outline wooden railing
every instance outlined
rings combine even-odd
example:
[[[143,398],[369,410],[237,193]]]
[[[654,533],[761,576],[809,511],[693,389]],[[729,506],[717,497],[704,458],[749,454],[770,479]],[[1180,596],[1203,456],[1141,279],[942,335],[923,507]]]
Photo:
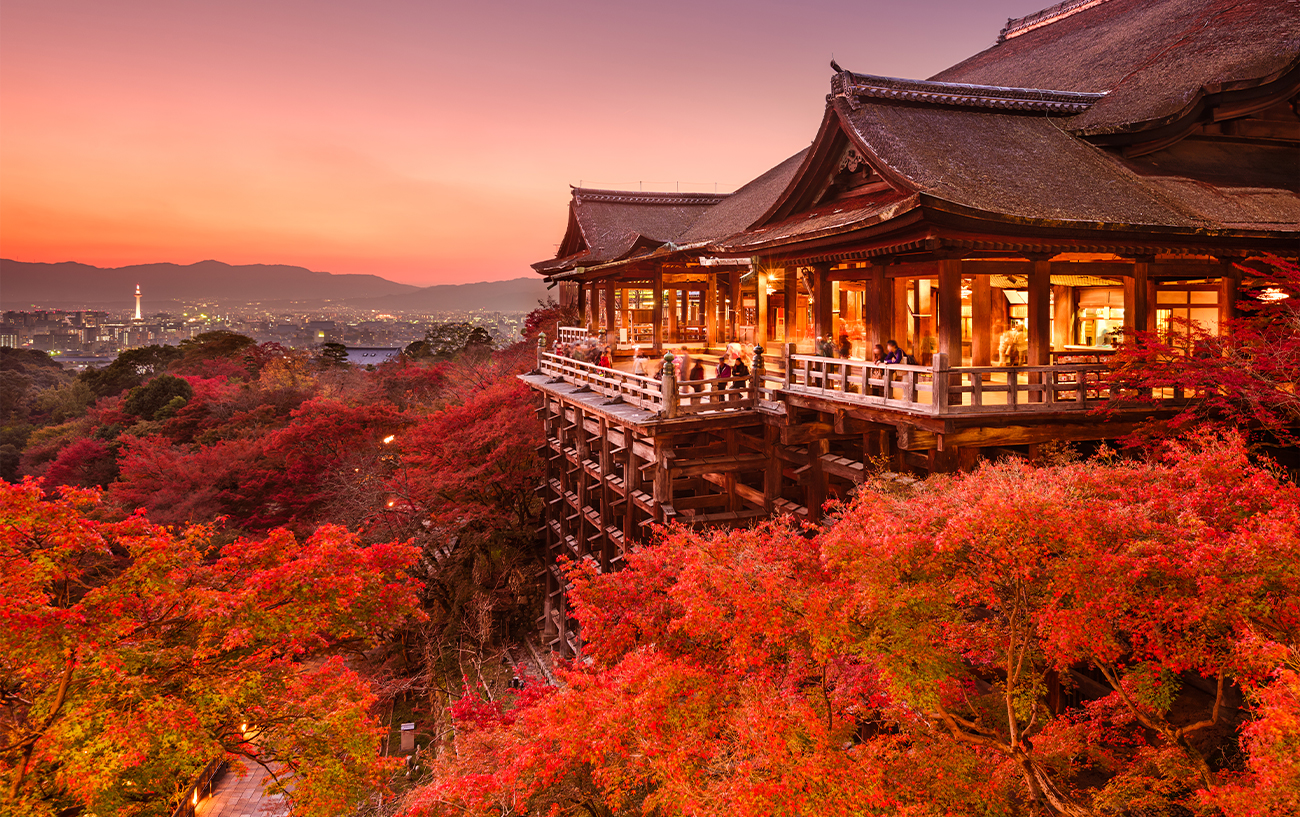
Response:
[[[786,376],[782,390],[831,398],[841,401],[898,409],[916,413],[934,413],[935,403],[933,399],[935,368],[911,365],[884,365],[849,359],[838,359],[786,352]]]
[[[654,412],[664,411],[663,393],[659,379],[630,373],[551,353],[541,352],[539,356],[539,370],[541,374],[572,384],[623,403]]]
[[[787,373],[783,391],[813,395],[831,400],[932,415],[1015,414],[1058,412],[1087,412],[1105,405],[1114,405],[1111,397],[1124,397],[1110,385],[1110,364],[1103,359],[1094,362],[1064,363],[1047,366],[948,367],[946,355],[936,354],[931,366],[890,365],[798,354],[786,347]]]
[[[1112,394],[1107,381],[1108,363],[1078,363],[1048,366],[992,367],[968,367],[946,370],[942,413],[947,415],[1077,411],[1086,412],[1108,403]]]
[[[1111,397],[1122,397],[1111,384],[1108,362],[1066,363],[1047,366],[996,366],[948,368],[946,355],[936,354],[931,366],[885,364],[798,354],[788,344],[783,351],[784,372],[779,375],[765,372],[760,353],[750,376],[677,381],[668,355],[661,376],[655,377],[633,374],[538,350],[538,372],[549,377],[668,418],[712,412],[755,409],[782,411],[782,394],[803,394],[838,402],[934,416],[1085,412],[1114,403]]]
[[[623,403],[656,413],[665,418],[712,412],[754,409],[761,399],[771,399],[773,391],[765,386],[761,364],[748,376],[677,381],[671,361],[671,355],[666,355],[662,373],[658,378],[634,374],[547,352],[539,346],[537,372],[557,382],[566,382],[588,391],[608,397],[611,403]]]

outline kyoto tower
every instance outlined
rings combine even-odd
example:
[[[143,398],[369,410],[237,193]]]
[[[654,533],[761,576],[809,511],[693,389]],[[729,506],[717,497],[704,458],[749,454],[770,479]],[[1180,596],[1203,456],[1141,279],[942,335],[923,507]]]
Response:
[[[142,321],[141,302],[141,294],[140,285],[137,283],[135,294],[135,311],[134,320],[138,321]]]

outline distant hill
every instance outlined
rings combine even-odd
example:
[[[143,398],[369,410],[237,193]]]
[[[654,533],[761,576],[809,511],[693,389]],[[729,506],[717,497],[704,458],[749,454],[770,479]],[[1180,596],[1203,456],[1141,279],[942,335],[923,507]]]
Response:
[[[502,312],[527,312],[537,308],[539,301],[545,301],[548,296],[559,298],[553,291],[549,293],[540,276],[534,276],[502,281],[454,285],[438,285],[420,289],[410,293],[372,298],[351,300],[349,304],[361,308],[371,308],[386,311],[408,311],[427,312],[483,309]]]
[[[424,288],[393,282],[375,275],[322,273],[290,265],[231,265],[211,260],[188,265],[162,263],[103,268],[74,262],[38,263],[0,259],[0,309],[27,309],[35,306],[66,309],[91,308],[118,310],[132,308],[135,284],[142,287],[146,311],[168,307],[179,302],[207,301],[235,305],[253,302],[344,302],[352,306],[393,311],[452,311],[485,308],[497,311],[526,311],[535,308],[539,298],[545,298],[545,287],[539,278],[461,285],[442,285]]]

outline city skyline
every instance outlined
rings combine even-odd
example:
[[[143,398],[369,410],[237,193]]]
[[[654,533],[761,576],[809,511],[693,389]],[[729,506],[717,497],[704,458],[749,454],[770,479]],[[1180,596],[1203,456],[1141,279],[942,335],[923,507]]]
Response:
[[[0,106],[7,124],[0,146],[0,256],[26,261],[75,261],[106,267],[166,261],[184,264],[214,258],[233,264],[292,264],[332,273],[371,273],[413,285],[511,279],[530,273],[526,265],[551,255],[563,232],[568,186],[729,191],[809,144],[819,119],[833,56],[848,69],[923,78],[993,43],[1004,20],[1042,8],[1039,0],[971,3],[929,0],[903,8],[833,1],[795,8],[773,3],[660,3],[653,12],[577,1],[557,8],[499,4],[463,8],[389,0],[359,8],[341,3],[224,4],[214,8],[141,1],[107,7],[80,1],[44,5],[17,0],[0,11]],[[652,47],[626,48],[633,35]]]

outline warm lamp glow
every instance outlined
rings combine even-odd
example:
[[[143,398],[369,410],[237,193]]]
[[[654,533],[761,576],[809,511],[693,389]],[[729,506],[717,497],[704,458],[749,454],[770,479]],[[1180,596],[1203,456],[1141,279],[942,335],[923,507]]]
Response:
[[[1284,292],[1278,288],[1266,288],[1259,295],[1259,300],[1270,301],[1279,301],[1289,298],[1289,294]]]
[[[394,442],[396,438],[395,435],[389,435],[381,441],[385,444],[390,444]]]

